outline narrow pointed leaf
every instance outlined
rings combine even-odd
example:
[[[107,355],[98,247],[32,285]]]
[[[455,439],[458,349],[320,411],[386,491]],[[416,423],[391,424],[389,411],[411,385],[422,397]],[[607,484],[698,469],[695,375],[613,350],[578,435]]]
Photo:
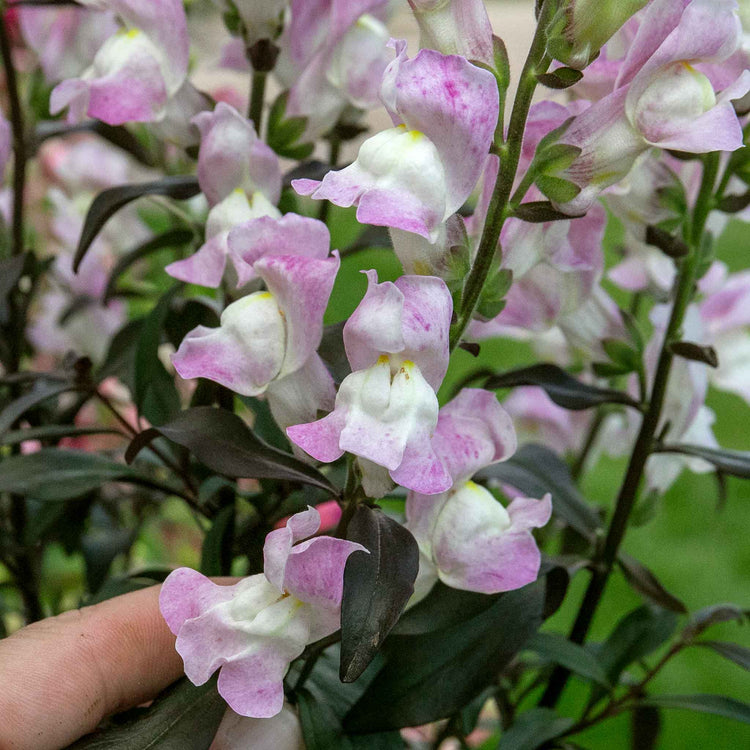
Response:
[[[167,176],[155,181],[137,184],[128,184],[107,189],[97,195],[88,210],[74,258],[73,268],[76,272],[89,247],[110,217],[127,204],[145,195],[159,195],[181,200],[189,199],[200,193],[197,177],[191,176]]]
[[[348,525],[347,539],[361,544],[370,552],[356,551],[348,557],[345,569],[341,619],[342,636],[340,674],[341,682],[352,682],[362,674],[380,648],[383,641],[397,621],[412,594],[419,567],[419,550],[416,542],[408,530],[378,510],[360,504]]]
[[[195,237],[191,230],[177,228],[166,232],[139,245],[131,251],[120,257],[110,273],[103,297],[103,302],[107,302],[116,292],[115,288],[120,276],[139,260],[164,248],[181,246],[189,242]]]
[[[131,463],[137,453],[157,437],[162,436],[190,450],[200,462],[218,473],[231,477],[282,479],[312,485],[338,495],[337,490],[319,471],[290,455],[272,447],[258,438],[240,417],[222,409],[205,406],[192,408],[181,412],[178,416],[157,428],[151,428],[141,433],[133,439],[126,453],[126,460]]]
[[[581,410],[609,403],[618,403],[638,408],[638,403],[626,393],[611,389],[601,388],[581,382],[554,364],[544,363],[492,376],[485,383],[485,388],[491,389],[508,388],[519,386],[537,386],[543,388],[552,401],[561,407],[572,410]]]
[[[365,692],[345,717],[344,728],[353,732],[379,731],[423,724],[450,716],[468,703],[486,687],[495,683],[498,674],[527,642],[542,622],[545,593],[545,583],[543,579],[520,589],[490,599],[494,603],[474,616],[449,627],[419,635],[394,635],[386,641],[383,651],[386,661]]]
[[[683,631],[683,639],[690,640],[705,632],[712,625],[733,621],[741,624],[746,620],[750,620],[750,611],[730,603],[721,603],[706,607],[692,614],[689,622]]]
[[[581,646],[568,640],[561,635],[540,632],[534,635],[527,644],[526,648],[536,653],[546,660],[565,667],[579,676],[596,683],[607,689],[611,687],[609,680],[602,666],[594,655]]]
[[[38,379],[30,390],[7,405],[0,413],[0,435],[9,430],[20,417],[31,409],[47,400],[73,389],[75,385],[69,381]]]
[[[666,609],[682,614],[686,614],[688,610],[682,601],[668,592],[652,572],[636,559],[623,553],[619,553],[618,562],[628,583],[639,593],[654,603]]]
[[[577,217],[571,216],[555,209],[550,201],[531,201],[522,203],[515,208],[513,212],[514,217],[526,222],[533,223],[544,223],[554,221],[569,221]]]
[[[654,451],[662,453],[674,453],[702,458],[724,473],[750,480],[750,452],[708,448],[699,446],[684,444],[669,444],[657,447]]]
[[[746,670],[750,670],[750,649],[735,643],[710,640],[697,641],[692,645],[708,648]]]
[[[562,717],[550,708],[535,708],[521,714],[509,729],[503,732],[497,750],[535,750],[566,731],[574,724],[574,720],[568,717]]]
[[[643,705],[649,705],[664,708],[683,709],[701,713],[706,713],[731,719],[750,724],[750,705],[741,701],[725,696],[713,694],[692,694],[690,695],[666,695],[650,696],[639,703]]]
[[[70,746],[70,750],[151,750],[157,747],[161,750],[209,750],[219,725],[227,709],[225,702],[216,689],[216,677],[199,687],[193,685],[184,677],[163,692],[149,708],[125,722],[106,730],[89,735]]]

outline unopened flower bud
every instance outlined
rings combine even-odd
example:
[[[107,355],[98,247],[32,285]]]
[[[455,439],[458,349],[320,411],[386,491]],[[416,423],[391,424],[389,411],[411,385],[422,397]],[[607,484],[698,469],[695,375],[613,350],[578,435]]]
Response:
[[[547,51],[553,58],[576,69],[583,69],[595,58],[601,48],[633,15],[647,4],[648,0],[567,0],[554,17],[547,32]]]

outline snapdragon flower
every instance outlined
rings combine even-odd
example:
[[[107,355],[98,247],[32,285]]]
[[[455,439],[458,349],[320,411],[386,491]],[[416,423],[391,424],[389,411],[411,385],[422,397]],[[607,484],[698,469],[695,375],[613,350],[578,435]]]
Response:
[[[213,112],[201,112],[192,121],[201,132],[201,141],[198,162],[198,176],[199,184],[210,205],[206,226],[206,241],[192,256],[168,265],[165,270],[176,279],[209,287],[218,287],[223,276],[229,251],[228,238],[230,230],[236,226],[264,216],[280,218],[281,214],[276,207],[281,191],[281,176],[278,158],[271,148],[259,139],[252,122],[241,115],[229,104],[220,101]]]
[[[293,443],[318,460],[331,463],[347,452],[359,457],[365,492],[373,496],[382,496],[390,485],[388,477],[398,484],[429,494],[444,491],[452,484],[449,473],[432,448],[431,440],[438,416],[437,390],[446,372],[449,358],[448,338],[452,307],[451,297],[444,282],[436,277],[402,276],[395,282],[377,283],[376,271],[368,271],[368,289],[362,301],[345,325],[343,334],[346,353],[353,370],[341,383],[332,412],[319,421],[289,427],[287,433]]]
[[[290,518],[286,526],[267,535],[264,547],[264,573],[248,577],[231,586],[220,586],[194,570],[183,568],[173,571],[163,583],[160,595],[160,609],[171,631],[177,636],[176,649],[183,659],[186,675],[196,685],[202,685],[219,668],[218,690],[233,710],[243,716],[266,718],[280,714],[284,702],[283,679],[291,662],[302,653],[306,645],[327,636],[339,628],[344,566],[350,553],[367,550],[357,543],[325,536],[308,539],[319,530],[320,518],[316,509],[309,507]]]
[[[262,251],[264,233],[260,231],[261,243],[248,247],[246,260],[238,260],[246,269],[245,273],[260,277],[268,290],[254,292],[232,303],[223,311],[219,328],[199,326],[186,335],[172,360],[179,374],[184,378],[203,377],[213,380],[242,395],[255,396],[266,393],[277,421],[282,427],[314,417],[319,409],[331,408],[335,390],[332,379],[316,352],[322,338],[324,313],[340,263],[337,252],[329,257],[328,232],[323,224],[311,219],[288,214],[271,233],[277,243],[272,254],[251,258],[253,249]],[[305,233],[311,225],[316,231]],[[309,242],[300,242],[307,234]]]
[[[406,55],[406,41],[395,41],[396,56],[384,73],[380,96],[395,125],[363,142],[355,162],[342,170],[329,172],[321,181],[301,179],[291,183],[297,192],[318,199],[326,199],[339,206],[357,205],[357,217],[360,222],[391,227],[419,234],[433,242],[439,237],[441,225],[460,208],[476,185],[485,163],[496,125],[499,105],[497,86],[492,74],[469,63],[460,56],[446,56],[432,50],[422,50],[411,61]]]
[[[614,91],[577,116],[559,139],[559,143],[577,146],[582,151],[570,166],[556,172],[555,176],[571,182],[581,190],[573,199],[550,196],[558,209],[574,215],[584,213],[603,189],[623,178],[629,172],[638,156],[653,146],[695,153],[736,150],[743,145],[742,130],[731,102],[750,91],[750,71],[745,70],[717,94],[711,81],[696,65],[723,62],[738,49],[740,42],[740,25],[734,0],[654,0],[645,12],[637,33],[620,67]]]
[[[407,527],[418,542],[420,553],[420,570],[415,586],[415,600],[423,598],[438,578],[450,587],[490,594],[518,588],[536,580],[541,560],[540,553],[529,530],[543,525],[550,519],[551,501],[549,494],[540,500],[516,497],[506,509],[487,489],[469,480],[475,472],[493,463],[509,458],[516,449],[516,436],[511,419],[491,392],[479,389],[464,389],[448,404],[441,409],[432,445],[449,468],[453,486],[447,491],[433,496],[410,492],[406,504]]]
[[[50,113],[55,114],[69,107],[68,120],[79,123],[85,116],[94,117],[112,125],[135,121],[150,122],[164,118],[166,104],[182,87],[186,80],[189,57],[189,42],[185,12],[181,0],[84,0],[85,5],[113,11],[125,26],[107,39],[97,52],[90,66],[79,77],[66,79],[55,87],[50,97]]]

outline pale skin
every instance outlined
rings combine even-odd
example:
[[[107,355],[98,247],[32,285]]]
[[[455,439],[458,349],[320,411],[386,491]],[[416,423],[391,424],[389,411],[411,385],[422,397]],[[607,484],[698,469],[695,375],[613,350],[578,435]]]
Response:
[[[158,604],[159,586],[154,586],[37,622],[20,630],[0,642],[0,677],[4,689],[0,694],[0,750],[52,750],[63,747],[93,730],[107,716],[153,699],[160,691],[183,674],[182,660],[174,649],[175,636],[170,632],[160,614]]]

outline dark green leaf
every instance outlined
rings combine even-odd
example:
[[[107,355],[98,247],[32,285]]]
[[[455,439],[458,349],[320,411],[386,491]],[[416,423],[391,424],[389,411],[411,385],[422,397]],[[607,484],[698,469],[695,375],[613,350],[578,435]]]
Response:
[[[701,458],[712,464],[721,471],[727,474],[747,479],[750,478],[750,452],[716,449],[684,444],[659,445],[654,452],[667,453],[674,453]]]
[[[188,243],[195,237],[191,230],[178,228],[170,230],[139,245],[127,253],[121,256],[110,273],[103,296],[103,302],[106,303],[115,292],[116,284],[121,275],[139,260],[157,251],[170,247],[178,247]]]
[[[133,532],[123,528],[107,526],[94,525],[81,539],[81,548],[86,568],[86,581],[89,592],[97,592],[105,581],[112,563],[118,555],[126,553],[133,543],[135,536]]]
[[[352,371],[346,353],[343,342],[343,328],[346,322],[345,320],[339,323],[325,326],[322,340],[318,352],[321,357],[328,367],[332,374],[335,380],[339,383]]]
[[[636,559],[624,553],[619,553],[618,562],[628,583],[640,594],[661,607],[682,614],[687,613],[687,608],[682,601],[667,591],[652,572]]]
[[[338,495],[337,490],[319,471],[290,455],[273,448],[259,439],[247,426],[241,418],[225,410],[211,407],[196,407],[182,412],[171,421],[157,428],[150,428],[134,438],[126,453],[126,460],[131,462],[140,450],[158,436],[162,436],[190,450],[198,460],[214,471],[234,478],[238,477],[280,479],[310,484]]]
[[[750,670],[750,649],[735,643],[710,640],[696,641],[693,645],[709,648],[715,652],[746,670]]]
[[[526,648],[538,654],[545,660],[565,667],[574,673],[607,689],[611,687],[608,678],[601,665],[593,654],[581,646],[570,641],[560,635],[540,632],[534,635],[527,644]]]
[[[25,267],[29,257],[29,253],[24,253],[20,255],[14,256],[0,260],[0,300],[4,299],[13,289],[24,272]]]
[[[73,425],[59,425],[53,424],[7,432],[0,440],[0,444],[11,445],[18,444],[26,440],[57,441],[63,438],[69,437],[73,438],[85,436],[106,434],[115,435],[123,435],[119,430],[105,427],[77,427]]]
[[[560,67],[548,73],[542,74],[537,76],[537,80],[543,85],[549,88],[556,89],[563,89],[568,88],[579,81],[583,78],[583,73],[579,70],[572,68],[564,67]]]
[[[701,362],[715,368],[719,367],[719,363],[716,351],[712,346],[706,346],[687,341],[682,341],[678,342],[674,342],[669,345],[669,349],[673,354],[689,360]]]
[[[682,239],[656,226],[649,225],[646,230],[646,243],[658,248],[668,256],[672,258],[680,258],[686,256],[689,252],[689,247]]]
[[[623,373],[637,371],[641,366],[641,358],[638,352],[630,346],[627,342],[617,339],[609,338],[602,339],[602,348],[613,363],[619,367]]]
[[[640,705],[649,705],[664,708],[684,709],[701,713],[706,713],[731,719],[750,724],[750,705],[735,699],[721,695],[709,694],[693,694],[691,695],[666,695],[650,696],[640,701]]]
[[[216,576],[229,575],[231,571],[232,555],[232,542],[234,529],[235,511],[234,505],[228,505],[220,510],[213,519],[211,527],[205,536],[202,548],[200,571],[207,576]]]
[[[216,690],[216,677],[199,687],[193,685],[184,677],[164,691],[146,711],[123,723],[106,730],[89,735],[70,746],[70,750],[158,750],[208,750],[226,710],[226,703]]]
[[[47,380],[41,378],[35,381],[31,389],[23,395],[8,404],[0,413],[0,436],[10,429],[21,416],[34,407],[49,399],[71,390],[75,387],[73,382],[65,380]]]
[[[683,631],[683,638],[688,641],[696,637],[713,625],[733,621],[740,623],[750,618],[750,611],[729,603],[721,603],[704,608],[692,614],[689,622]]]
[[[148,570],[141,572],[109,579],[102,585],[94,595],[86,599],[82,606],[89,606],[123,594],[149,587],[163,582],[171,570],[158,571]]]
[[[69,451],[52,448],[45,448],[34,453],[9,457],[0,462],[0,492],[10,492],[32,497],[44,501],[61,501],[75,498],[98,488],[105,482],[110,481],[131,479],[138,475],[129,467],[112,461],[100,455],[76,451]]]
[[[490,377],[483,386],[488,389],[510,388],[518,386],[537,386],[543,388],[552,401],[561,407],[572,410],[581,410],[609,403],[618,403],[638,408],[638,403],[626,393],[610,389],[601,388],[581,382],[556,365],[543,363]]]
[[[109,218],[125,205],[143,196],[150,195],[159,195],[181,200],[189,199],[200,193],[197,177],[191,176],[167,176],[155,181],[137,184],[128,184],[107,189],[97,195],[88,210],[73,262],[73,270],[77,271],[89,247]]]
[[[380,648],[383,641],[399,618],[414,590],[414,583],[419,567],[419,549],[411,533],[403,526],[387,516],[381,510],[360,505],[347,526],[347,538],[364,546],[370,552],[356,551],[349,556],[345,565],[341,617],[342,628],[340,678],[342,682],[352,682],[362,674]]]
[[[140,413],[152,424],[157,425],[162,424],[177,414],[180,409],[180,398],[172,376],[168,373],[158,356],[158,350],[161,343],[164,326],[173,298],[182,285],[176,284],[160,298],[159,302],[145,319],[140,331],[134,359],[135,387],[135,401]]]
[[[571,478],[568,466],[552,451],[543,445],[525,445],[506,461],[492,465],[478,473],[479,478],[487,479],[492,478],[511,485],[529,497],[541,497],[548,492],[552,495],[553,512],[586,539],[593,540],[602,527],[601,521],[594,509],[587,504]]]
[[[550,740],[566,732],[574,723],[573,719],[566,717],[560,717],[554,710],[547,708],[535,708],[519,715],[512,726],[502,734],[497,750],[534,750],[540,747]]]
[[[570,220],[579,217],[564,213],[555,209],[550,201],[531,201],[522,203],[515,208],[513,212],[514,217],[526,222],[533,223],[543,223],[555,221]]]
[[[303,688],[296,692],[300,721],[307,750],[351,750],[352,746],[344,733],[339,720],[327,702],[318,700],[307,690]]]
[[[418,725],[449,716],[467,704],[486,687],[495,682],[500,671],[525,644],[541,623],[545,588],[544,579],[498,597],[491,606],[472,618],[440,630],[413,636],[393,635],[387,640],[383,652],[387,662],[345,718],[344,728],[355,732],[377,731]]]
[[[727,195],[722,198],[721,199],[716,206],[717,210],[727,213],[738,213],[750,206],[750,191],[740,195]]]
[[[597,656],[612,684],[616,684],[623,670],[629,665],[647,656],[669,639],[677,626],[677,615],[673,612],[652,606],[644,605],[632,611],[622,618],[605,642],[597,648]]]
[[[637,706],[631,715],[631,746],[632,750],[656,750],[661,728],[661,718],[659,709],[653,706]]]

